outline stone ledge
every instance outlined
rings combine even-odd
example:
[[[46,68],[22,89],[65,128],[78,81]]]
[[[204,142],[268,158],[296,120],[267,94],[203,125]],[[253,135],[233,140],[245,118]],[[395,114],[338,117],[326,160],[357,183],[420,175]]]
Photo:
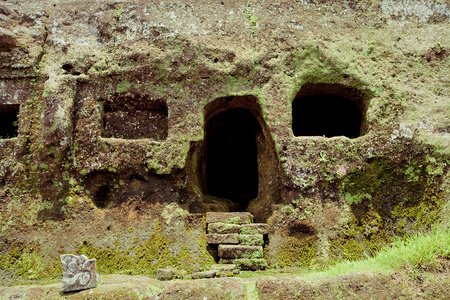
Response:
[[[240,224],[249,224],[253,222],[253,217],[251,213],[247,212],[208,212],[206,215],[206,224],[215,223]]]
[[[236,265],[239,269],[244,270],[250,270],[254,271],[259,270],[263,270],[267,268],[268,266],[265,260],[261,258],[262,259],[247,259],[243,258],[245,259],[222,259],[221,258],[220,263],[228,264],[227,263]]]
[[[207,234],[206,239],[207,244],[238,244],[240,243],[240,239],[238,234]]]
[[[237,236],[239,243],[239,244],[249,246],[263,246],[264,242],[263,235],[256,234],[252,235],[251,235],[242,234]]]
[[[211,234],[239,234],[241,230],[241,225],[234,224],[220,223],[212,223],[208,225],[208,233]]]
[[[253,259],[258,258],[262,258],[263,256],[263,247],[261,246],[254,246],[234,245],[219,245],[218,250],[218,256],[221,258],[237,259],[238,258],[251,258]]]
[[[256,223],[252,224],[245,224],[241,226],[240,234],[256,234],[267,235],[269,232],[269,228],[268,224],[264,223]]]

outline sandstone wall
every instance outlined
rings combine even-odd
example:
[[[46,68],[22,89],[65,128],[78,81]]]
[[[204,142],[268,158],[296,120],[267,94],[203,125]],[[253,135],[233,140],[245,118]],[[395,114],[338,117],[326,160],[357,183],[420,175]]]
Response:
[[[0,274],[4,280],[60,277],[59,254],[76,252],[97,258],[99,270],[104,273],[154,274],[156,268],[169,265],[188,270],[205,268],[213,262],[205,243],[203,214],[207,211],[225,211],[236,207],[232,201],[208,194],[205,174],[207,154],[205,124],[215,116],[230,109],[243,108],[251,112],[260,126],[256,135],[258,174],[258,197],[247,204],[257,221],[267,221],[271,226],[266,258],[272,267],[306,266],[372,255],[395,237],[426,229],[446,215],[450,191],[449,164],[450,152],[449,1],[175,1],[5,1],[0,4],[0,114],[19,106],[17,137],[0,139]],[[292,106],[294,99],[313,95],[341,97],[354,102],[362,114],[361,136],[357,138],[310,136],[294,136]],[[329,126],[338,126],[346,117],[338,118]]]

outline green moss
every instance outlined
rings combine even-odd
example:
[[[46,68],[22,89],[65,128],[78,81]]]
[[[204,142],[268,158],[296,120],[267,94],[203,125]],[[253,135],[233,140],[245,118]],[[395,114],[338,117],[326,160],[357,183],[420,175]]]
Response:
[[[245,235],[252,235],[259,234],[258,229],[256,228],[250,227],[244,226],[246,227],[241,227],[240,232],[240,234]]]
[[[201,248],[202,252],[198,259],[187,248],[182,247],[178,253],[176,254],[171,251],[171,246],[174,241],[162,234],[160,222],[155,225],[155,231],[146,242],[138,246],[134,246],[127,249],[120,249],[119,244],[114,247],[98,247],[91,243],[86,242],[78,248],[78,253],[97,259],[97,265],[99,272],[105,274],[120,273],[134,275],[154,275],[159,268],[164,268],[169,266],[190,272],[197,269],[205,269],[214,263],[212,258],[205,255],[206,251],[206,240]]]
[[[241,220],[241,218],[237,216],[232,218],[227,219],[226,223],[233,224],[238,224]]]
[[[404,179],[391,173],[388,180],[379,182],[374,190],[372,199],[363,203],[353,203],[352,207],[355,217],[348,225],[348,229],[340,235],[330,240],[330,252],[332,259],[338,261],[343,259],[350,260],[373,256],[384,246],[390,244],[396,237],[410,236],[416,230],[424,231],[428,230],[439,221],[440,213],[444,203],[442,192],[436,183],[437,179],[429,180],[424,180],[424,170],[416,171],[408,167],[406,172],[400,169],[398,174],[406,174]],[[367,174],[366,178],[371,178]]]
[[[304,267],[309,266],[314,263],[314,259],[318,248],[316,236],[310,236],[308,237],[299,238],[297,237],[287,237],[285,242],[281,244],[281,245],[275,257],[276,259],[276,263],[278,267],[283,267],[300,266]]]
[[[62,272],[61,263],[60,265],[59,257],[54,257],[50,262],[45,258],[43,257],[39,246],[33,245],[18,245],[10,248],[8,252],[0,255],[0,269],[10,274],[14,280],[15,279],[19,278],[23,280],[36,280],[59,277]]]
[[[261,235],[246,235],[240,234],[238,237],[239,242],[243,245],[254,246],[263,245],[263,236]]]
[[[132,84],[128,81],[126,80],[122,80],[124,81],[119,82],[116,89],[116,93],[120,93],[127,92],[130,88]]]
[[[379,161],[374,161],[365,165],[365,169],[358,172],[353,173],[346,177],[342,182],[341,189],[345,195],[344,199],[350,204],[357,204],[361,203],[364,199],[370,200],[372,199],[372,195],[377,188],[385,181],[388,174],[387,168],[383,162]]]

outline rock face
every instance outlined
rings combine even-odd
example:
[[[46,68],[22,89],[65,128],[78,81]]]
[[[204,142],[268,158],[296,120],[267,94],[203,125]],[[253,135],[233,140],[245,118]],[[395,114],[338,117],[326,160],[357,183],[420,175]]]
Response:
[[[98,277],[95,259],[89,259],[84,255],[78,256],[70,254],[66,254],[60,256],[63,271],[62,286],[62,292],[76,291],[94,288],[98,285]]]
[[[152,275],[171,265],[190,274],[207,270],[214,262],[205,237],[205,215],[209,212],[251,212],[255,222],[270,226],[248,227],[248,216],[234,220],[233,226],[218,225],[210,234],[266,235],[264,257],[270,267],[325,265],[341,260],[369,257],[399,237],[425,230],[449,215],[450,183],[449,53],[449,2],[429,0],[413,1],[382,0],[376,1],[218,1],[168,0],[164,1],[68,0],[13,1],[0,2],[0,225],[0,280],[56,278],[60,276],[59,253],[76,253],[96,258],[99,272]],[[248,238],[250,245],[259,245],[258,238]],[[214,236],[208,241],[217,242],[223,237]]]

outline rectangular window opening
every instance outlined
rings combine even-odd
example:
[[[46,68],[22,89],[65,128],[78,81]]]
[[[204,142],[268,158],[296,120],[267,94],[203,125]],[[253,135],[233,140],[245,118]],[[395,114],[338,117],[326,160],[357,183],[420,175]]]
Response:
[[[132,101],[128,102],[124,101],[118,101],[117,103],[111,102],[104,102],[103,127],[102,137],[107,138],[136,139],[150,139],[158,141],[165,140],[168,134],[168,113],[167,104],[158,102],[154,103],[148,103],[137,105],[133,105]]]
[[[0,104],[0,139],[8,139],[13,138],[18,136],[18,119],[20,104]]]

